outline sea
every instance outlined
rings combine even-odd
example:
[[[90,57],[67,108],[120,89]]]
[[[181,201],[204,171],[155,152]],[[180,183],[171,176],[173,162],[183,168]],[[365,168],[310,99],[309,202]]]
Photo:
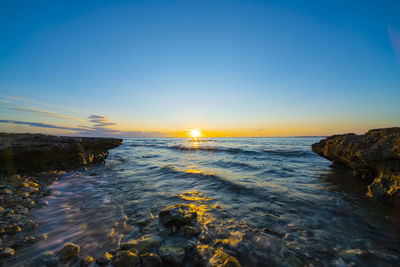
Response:
[[[207,246],[233,256],[244,266],[400,266],[400,209],[368,199],[366,193],[368,184],[345,171],[333,169],[330,162],[311,151],[311,145],[323,137],[272,138],[201,138],[197,140],[182,138],[139,138],[125,139],[120,147],[110,150],[105,164],[68,172],[50,186],[51,194],[41,200],[38,206],[31,210],[31,216],[39,225],[38,231],[46,235],[46,239],[18,250],[15,265],[33,262],[36,257],[49,250],[56,252],[67,242],[73,242],[81,246],[80,255],[96,256],[118,247],[120,243],[148,234],[157,235],[162,245],[170,245],[188,248],[188,242],[193,246],[187,250],[185,266],[195,266],[195,246],[200,244],[199,237],[185,237],[176,229],[169,229],[160,223],[158,217],[159,211],[174,204],[189,204],[197,213],[202,232],[210,238]]]

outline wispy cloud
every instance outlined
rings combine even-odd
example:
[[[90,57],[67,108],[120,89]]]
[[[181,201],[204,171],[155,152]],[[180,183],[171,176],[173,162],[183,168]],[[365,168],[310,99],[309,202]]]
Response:
[[[18,124],[22,125],[26,125],[34,127],[48,128],[53,129],[59,129],[73,131],[81,131],[82,129],[83,128],[71,127],[62,126],[58,126],[51,124],[35,122],[16,121],[14,120],[0,120],[0,123]]]
[[[8,109],[32,113],[43,115],[56,118],[59,118],[71,120],[76,120],[78,119],[67,115],[65,115],[58,113],[46,110],[29,107],[19,106],[14,106],[12,107],[8,107]]]
[[[93,124],[92,126],[81,125],[74,127],[63,126],[45,123],[10,120],[0,120],[0,123],[14,124],[25,125],[33,127],[37,127],[51,129],[57,129],[64,130],[68,131],[68,134],[74,134],[84,136],[112,137],[130,138],[133,137],[162,137],[171,136],[173,133],[166,133],[154,131],[123,131],[115,129],[110,128],[110,126],[118,124],[109,121],[107,117],[102,116],[98,115],[92,115],[88,117],[89,122]]]

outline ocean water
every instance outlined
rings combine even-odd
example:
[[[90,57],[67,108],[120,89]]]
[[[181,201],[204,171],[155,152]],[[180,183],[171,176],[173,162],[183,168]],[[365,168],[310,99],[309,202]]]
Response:
[[[167,232],[158,221],[158,212],[165,207],[180,203],[192,204],[198,213],[203,232],[211,236],[210,248],[221,249],[237,258],[243,266],[296,266],[296,264],[316,266],[387,266],[400,265],[400,214],[398,209],[373,202],[365,197],[366,184],[352,177],[345,172],[331,169],[330,162],[311,152],[311,144],[317,142],[322,138],[207,138],[196,141],[176,138],[126,139],[120,147],[111,150],[106,165],[100,165],[83,170],[69,172],[51,186],[53,193],[42,200],[42,204],[32,210],[31,214],[39,224],[39,231],[48,235],[47,239],[17,251],[17,263],[32,261],[38,255],[47,250],[57,251],[65,242],[73,242],[81,245],[81,255],[96,255],[117,247],[118,243],[150,233],[160,236],[162,243],[184,246],[188,239],[175,232]],[[187,266],[192,266],[193,258],[190,252],[187,258]]]

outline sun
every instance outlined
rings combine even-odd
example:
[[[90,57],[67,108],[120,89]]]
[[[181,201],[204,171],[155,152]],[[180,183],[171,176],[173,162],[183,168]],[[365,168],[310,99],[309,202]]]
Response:
[[[198,129],[193,129],[190,131],[190,135],[194,138],[196,138],[200,137],[201,133]]]

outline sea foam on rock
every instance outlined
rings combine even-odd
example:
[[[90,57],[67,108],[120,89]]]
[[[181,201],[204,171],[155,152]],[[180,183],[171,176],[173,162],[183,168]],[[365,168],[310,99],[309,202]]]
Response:
[[[312,151],[332,162],[334,167],[345,167],[351,169],[354,175],[361,177],[371,183],[368,187],[368,196],[378,199],[390,200],[391,201],[400,202],[400,126],[393,128],[387,128],[370,130],[365,135],[348,134],[331,136],[324,139],[319,142],[312,145]]]

